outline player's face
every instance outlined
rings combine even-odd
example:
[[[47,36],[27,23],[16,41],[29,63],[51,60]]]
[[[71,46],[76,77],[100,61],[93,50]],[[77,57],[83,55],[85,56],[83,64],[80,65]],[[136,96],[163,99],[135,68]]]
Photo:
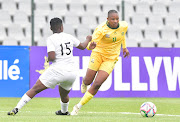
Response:
[[[118,26],[119,21],[119,17],[117,13],[111,13],[107,19],[108,19],[110,27],[113,28],[117,28]]]

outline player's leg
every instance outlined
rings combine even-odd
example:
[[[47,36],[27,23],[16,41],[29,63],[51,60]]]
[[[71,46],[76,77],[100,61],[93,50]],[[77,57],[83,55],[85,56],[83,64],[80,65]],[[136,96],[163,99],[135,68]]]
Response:
[[[109,75],[106,71],[100,70],[97,75],[94,82],[87,92],[85,94],[79,103],[73,107],[73,112],[72,110],[71,115],[77,115],[79,110],[81,109],[81,107],[91,100],[93,97],[97,92],[100,87],[108,77]]]
[[[13,115],[17,114],[18,111],[25,105],[38,93],[48,88],[46,86],[42,84],[42,82],[38,79],[35,85],[23,95],[21,99],[18,103],[17,105],[12,111],[8,112],[8,115]]]
[[[56,115],[70,115],[70,113],[68,111],[69,99],[69,95],[68,95],[70,91],[69,89],[68,91],[63,88],[60,86],[59,87],[59,91],[61,99],[60,101],[61,105],[61,110],[55,112]]]
[[[83,79],[83,83],[86,85],[90,85],[93,81],[97,72],[98,71],[95,71],[91,69],[88,68],[85,76]]]
[[[100,70],[99,69],[98,74],[95,79],[94,83],[92,85],[89,89],[88,92],[94,96],[96,94],[100,87],[108,77],[109,75],[106,71]]]
[[[78,105],[79,108],[83,107],[81,106],[87,103],[98,91],[101,86],[108,77],[110,73],[111,73],[114,68],[115,65],[117,61],[117,59],[115,59],[113,60],[104,58],[105,61],[102,63],[100,67],[97,75],[94,82],[90,88],[89,88],[88,92],[85,93],[84,97],[83,97]]]
[[[84,93],[87,91],[87,86],[91,84],[93,81],[96,75],[97,71],[98,71],[100,66],[102,62],[102,57],[99,53],[95,52],[92,52],[91,55],[88,67],[86,74],[86,75],[83,79],[81,86],[81,92]]]
[[[61,105],[61,110],[55,112],[57,116],[58,115],[70,115],[70,113],[68,111],[69,99],[69,95],[68,95],[71,89],[73,84],[75,81],[77,75],[77,71],[70,71],[72,72],[68,71],[61,71],[63,75],[61,76],[60,76],[61,74],[59,76],[61,79],[63,81],[59,81],[59,91],[61,99],[60,101]]]
[[[93,81],[97,72],[97,71],[92,70],[88,68],[85,76],[83,79],[81,86],[81,92],[84,93],[87,91],[87,86],[91,84]]]
[[[82,106],[92,99],[95,94],[96,94],[100,87],[108,77],[109,75],[112,71],[117,61],[117,59],[113,60],[104,58],[104,62],[102,63],[100,67],[97,75],[94,82],[87,92],[85,94],[79,103],[73,107],[73,111],[72,111],[71,115],[77,115],[78,113],[78,112]]]
[[[81,100],[79,106],[77,107],[83,107],[81,106],[85,104],[96,94],[100,87],[108,77],[110,75],[105,71],[101,70],[99,71],[98,72],[98,73],[96,77],[94,82],[87,92],[85,94]]]
[[[36,83],[31,89],[26,92],[27,96],[28,96],[32,99],[35,95],[44,90],[48,88],[39,80],[41,79],[38,79]]]
[[[54,88],[57,84],[56,74],[57,74],[55,70],[53,68],[49,67],[39,78],[36,83],[31,89],[26,92],[18,103],[16,107],[10,112],[8,112],[8,115],[13,115],[17,113],[17,111],[15,111],[20,109],[26,104],[38,93],[48,88]]]

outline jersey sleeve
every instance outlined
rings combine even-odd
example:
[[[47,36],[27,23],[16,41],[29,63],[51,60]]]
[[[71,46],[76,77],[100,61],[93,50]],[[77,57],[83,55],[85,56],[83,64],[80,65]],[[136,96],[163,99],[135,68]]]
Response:
[[[122,42],[122,47],[125,48],[126,48],[126,35],[124,34]],[[128,27],[127,21],[125,24],[125,25],[124,29],[126,34]]]
[[[47,52],[55,51],[55,46],[49,37],[46,42],[47,42]]]
[[[89,51],[90,50],[89,47],[91,42],[95,42],[98,43],[98,41],[102,39],[103,35],[103,31],[102,33],[103,30],[99,28],[96,28],[92,36],[92,41],[88,43],[88,46],[86,47]]]
[[[122,47],[125,48],[126,48],[126,37],[125,35],[122,41]]]

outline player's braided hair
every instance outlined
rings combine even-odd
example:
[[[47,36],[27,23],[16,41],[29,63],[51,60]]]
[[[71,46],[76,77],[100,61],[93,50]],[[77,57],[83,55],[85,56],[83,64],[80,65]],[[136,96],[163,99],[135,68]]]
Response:
[[[52,18],[50,21],[50,25],[52,30],[55,31],[57,31],[59,27],[60,28],[62,25],[62,20],[59,18]]]
[[[119,13],[115,10],[109,10],[108,13],[108,17],[109,17],[111,13]]]

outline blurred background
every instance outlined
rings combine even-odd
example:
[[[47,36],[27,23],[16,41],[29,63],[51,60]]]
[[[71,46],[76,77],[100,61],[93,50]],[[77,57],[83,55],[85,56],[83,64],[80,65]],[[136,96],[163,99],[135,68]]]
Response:
[[[64,23],[64,31],[77,37],[80,41],[84,41],[86,36],[93,33],[96,26],[102,22],[106,21],[107,16],[107,12],[111,9],[115,9],[119,12],[120,20],[124,20],[128,22],[129,26],[128,31],[126,35],[127,39],[127,46],[130,47],[180,47],[180,0],[0,0],[0,45],[14,45],[33,46],[31,45],[40,46],[46,46],[46,39],[51,33],[49,23],[50,19],[54,17],[58,17],[62,19]]]

